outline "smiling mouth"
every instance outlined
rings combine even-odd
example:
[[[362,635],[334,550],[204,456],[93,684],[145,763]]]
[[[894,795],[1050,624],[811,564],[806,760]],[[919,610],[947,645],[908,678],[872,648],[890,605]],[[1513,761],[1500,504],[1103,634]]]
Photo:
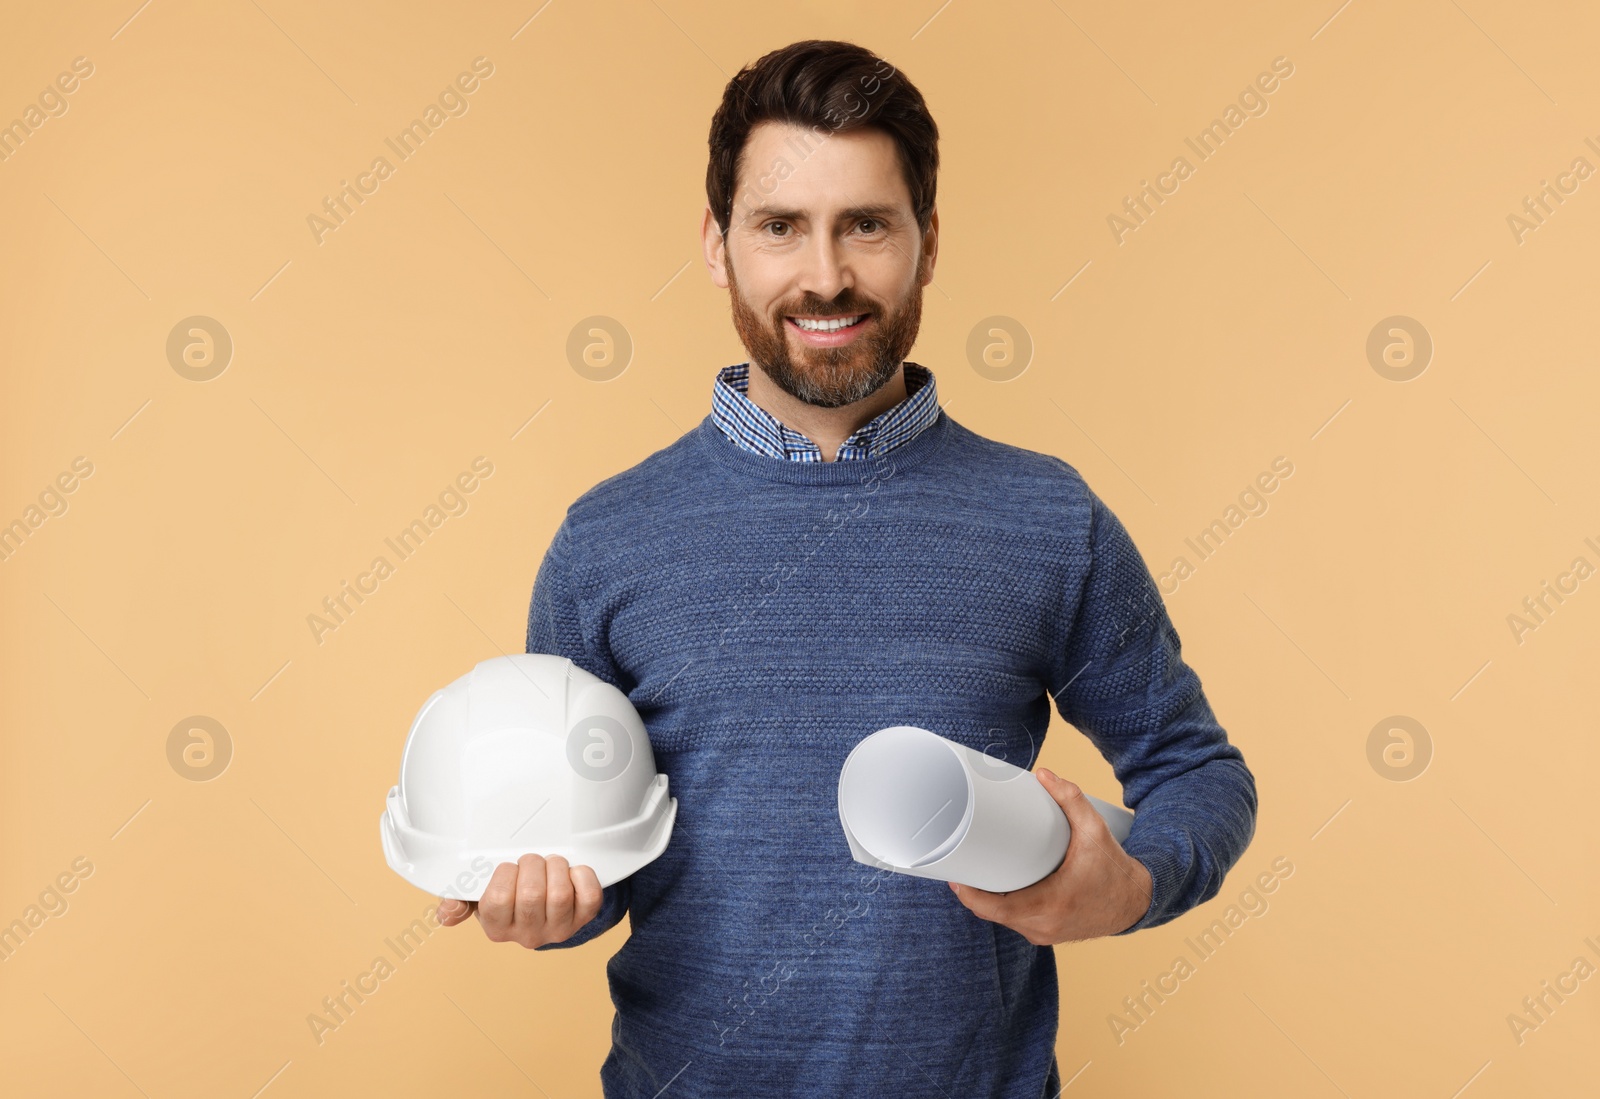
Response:
[[[803,331],[823,333],[844,330],[855,326],[868,318],[871,314],[864,313],[829,317],[799,316],[789,316],[785,319]]]

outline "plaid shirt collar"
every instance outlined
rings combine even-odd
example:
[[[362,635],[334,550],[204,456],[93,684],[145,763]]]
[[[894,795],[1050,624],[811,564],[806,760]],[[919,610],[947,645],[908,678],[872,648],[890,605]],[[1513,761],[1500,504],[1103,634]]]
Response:
[[[713,386],[712,415],[714,424],[741,448],[772,457],[798,461],[824,461],[821,450],[812,440],[782,423],[747,397],[750,363],[746,362],[719,369]],[[906,443],[937,420],[940,410],[933,372],[918,364],[907,362],[903,366],[908,397],[862,426],[841,445],[836,461],[878,456]]]

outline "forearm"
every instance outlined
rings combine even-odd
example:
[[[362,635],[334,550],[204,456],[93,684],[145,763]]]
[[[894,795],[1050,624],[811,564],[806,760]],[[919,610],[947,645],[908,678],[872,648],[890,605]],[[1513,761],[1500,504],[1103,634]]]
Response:
[[[1227,872],[1238,860],[1254,835],[1257,801],[1254,777],[1241,759],[1224,756],[1208,760],[1157,785],[1140,801],[1124,850],[1147,867],[1153,882],[1151,904],[1146,914],[1119,935],[1163,924],[1217,895]]]

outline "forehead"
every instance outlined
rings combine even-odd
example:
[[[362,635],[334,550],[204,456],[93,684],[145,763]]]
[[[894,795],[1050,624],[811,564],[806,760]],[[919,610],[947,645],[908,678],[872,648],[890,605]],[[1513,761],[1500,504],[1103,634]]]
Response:
[[[822,219],[846,208],[869,204],[894,204],[910,211],[910,193],[899,165],[896,145],[889,135],[871,126],[842,132],[768,120],[753,126],[744,148],[735,189],[734,215],[736,219],[759,207],[777,207],[802,211]]]

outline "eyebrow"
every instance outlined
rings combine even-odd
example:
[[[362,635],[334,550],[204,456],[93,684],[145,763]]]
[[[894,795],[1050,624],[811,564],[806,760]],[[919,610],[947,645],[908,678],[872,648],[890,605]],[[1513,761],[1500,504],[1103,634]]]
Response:
[[[876,204],[852,207],[839,213],[839,220],[854,220],[858,218],[871,217],[890,219],[901,216],[901,208],[888,204]],[[808,220],[805,212],[796,209],[761,206],[750,211],[745,218],[746,222],[773,217],[785,220]]]

